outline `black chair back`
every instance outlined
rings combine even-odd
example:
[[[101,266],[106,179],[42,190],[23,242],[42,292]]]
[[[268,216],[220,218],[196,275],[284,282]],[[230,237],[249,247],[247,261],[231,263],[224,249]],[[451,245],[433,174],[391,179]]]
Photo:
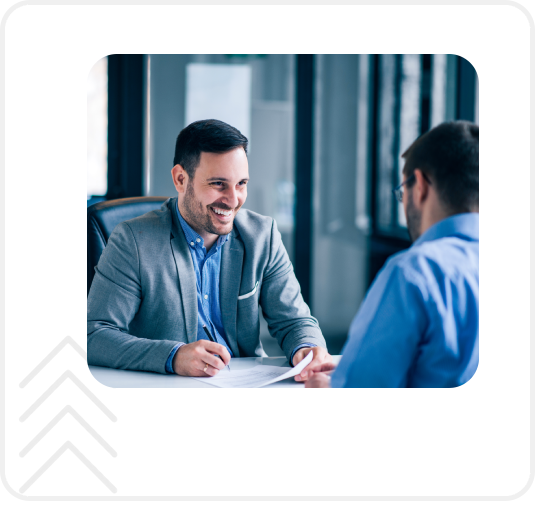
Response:
[[[100,257],[115,226],[122,222],[134,218],[161,207],[161,206],[169,197],[133,197],[99,202],[88,207],[87,210],[87,294],[89,293],[93,278],[95,273],[94,269],[97,264]]]

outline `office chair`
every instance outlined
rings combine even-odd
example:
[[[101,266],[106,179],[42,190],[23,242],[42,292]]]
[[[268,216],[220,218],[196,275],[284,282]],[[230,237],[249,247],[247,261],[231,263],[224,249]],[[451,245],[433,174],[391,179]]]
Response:
[[[142,215],[150,211],[160,208],[163,203],[169,197],[133,197],[99,202],[92,205],[87,208],[87,295],[88,295],[95,273],[94,268],[97,264],[100,257],[115,226],[122,222]]]

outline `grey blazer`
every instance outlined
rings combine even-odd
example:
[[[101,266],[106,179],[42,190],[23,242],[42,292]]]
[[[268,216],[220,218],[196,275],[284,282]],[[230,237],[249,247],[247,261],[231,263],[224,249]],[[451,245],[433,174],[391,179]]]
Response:
[[[120,224],[114,230],[95,270],[95,275],[88,297],[87,322],[87,355],[89,365],[166,373],[165,365],[170,353],[178,342],[193,343],[197,336],[197,291],[195,274],[188,245],[176,215],[177,199],[168,199],[160,209]],[[320,328],[305,303],[275,222],[271,218],[243,209],[238,212],[230,238],[223,246],[220,279],[220,308],[227,340],[235,357],[265,356],[259,336],[259,304],[271,332],[288,358],[297,345],[305,342],[326,347]]]

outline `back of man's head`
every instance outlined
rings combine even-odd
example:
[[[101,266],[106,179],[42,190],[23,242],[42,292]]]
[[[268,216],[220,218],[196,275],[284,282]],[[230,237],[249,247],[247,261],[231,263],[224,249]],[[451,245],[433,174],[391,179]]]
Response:
[[[193,122],[182,130],[177,138],[174,159],[174,166],[179,163],[188,174],[190,179],[193,179],[195,171],[199,164],[201,152],[218,153],[216,154],[225,153],[241,146],[247,154],[248,139],[235,128],[219,120],[210,119]]]
[[[405,160],[404,173],[406,179],[412,176],[415,169],[419,169],[428,176],[435,188],[444,211],[450,215],[466,212],[478,212],[479,208],[479,128],[476,124],[465,121],[451,121],[439,125],[417,139],[402,156]]]

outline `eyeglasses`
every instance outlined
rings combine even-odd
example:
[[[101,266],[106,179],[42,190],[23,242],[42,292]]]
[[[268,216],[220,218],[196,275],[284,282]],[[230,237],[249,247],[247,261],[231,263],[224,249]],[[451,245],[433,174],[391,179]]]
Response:
[[[405,185],[412,182],[415,178],[415,174],[412,174],[411,176],[402,183],[392,190],[393,193],[398,202],[402,202],[403,201],[404,191],[405,191],[404,186]],[[431,184],[431,182],[426,175],[427,174],[422,173],[423,176],[426,181],[430,184]]]

